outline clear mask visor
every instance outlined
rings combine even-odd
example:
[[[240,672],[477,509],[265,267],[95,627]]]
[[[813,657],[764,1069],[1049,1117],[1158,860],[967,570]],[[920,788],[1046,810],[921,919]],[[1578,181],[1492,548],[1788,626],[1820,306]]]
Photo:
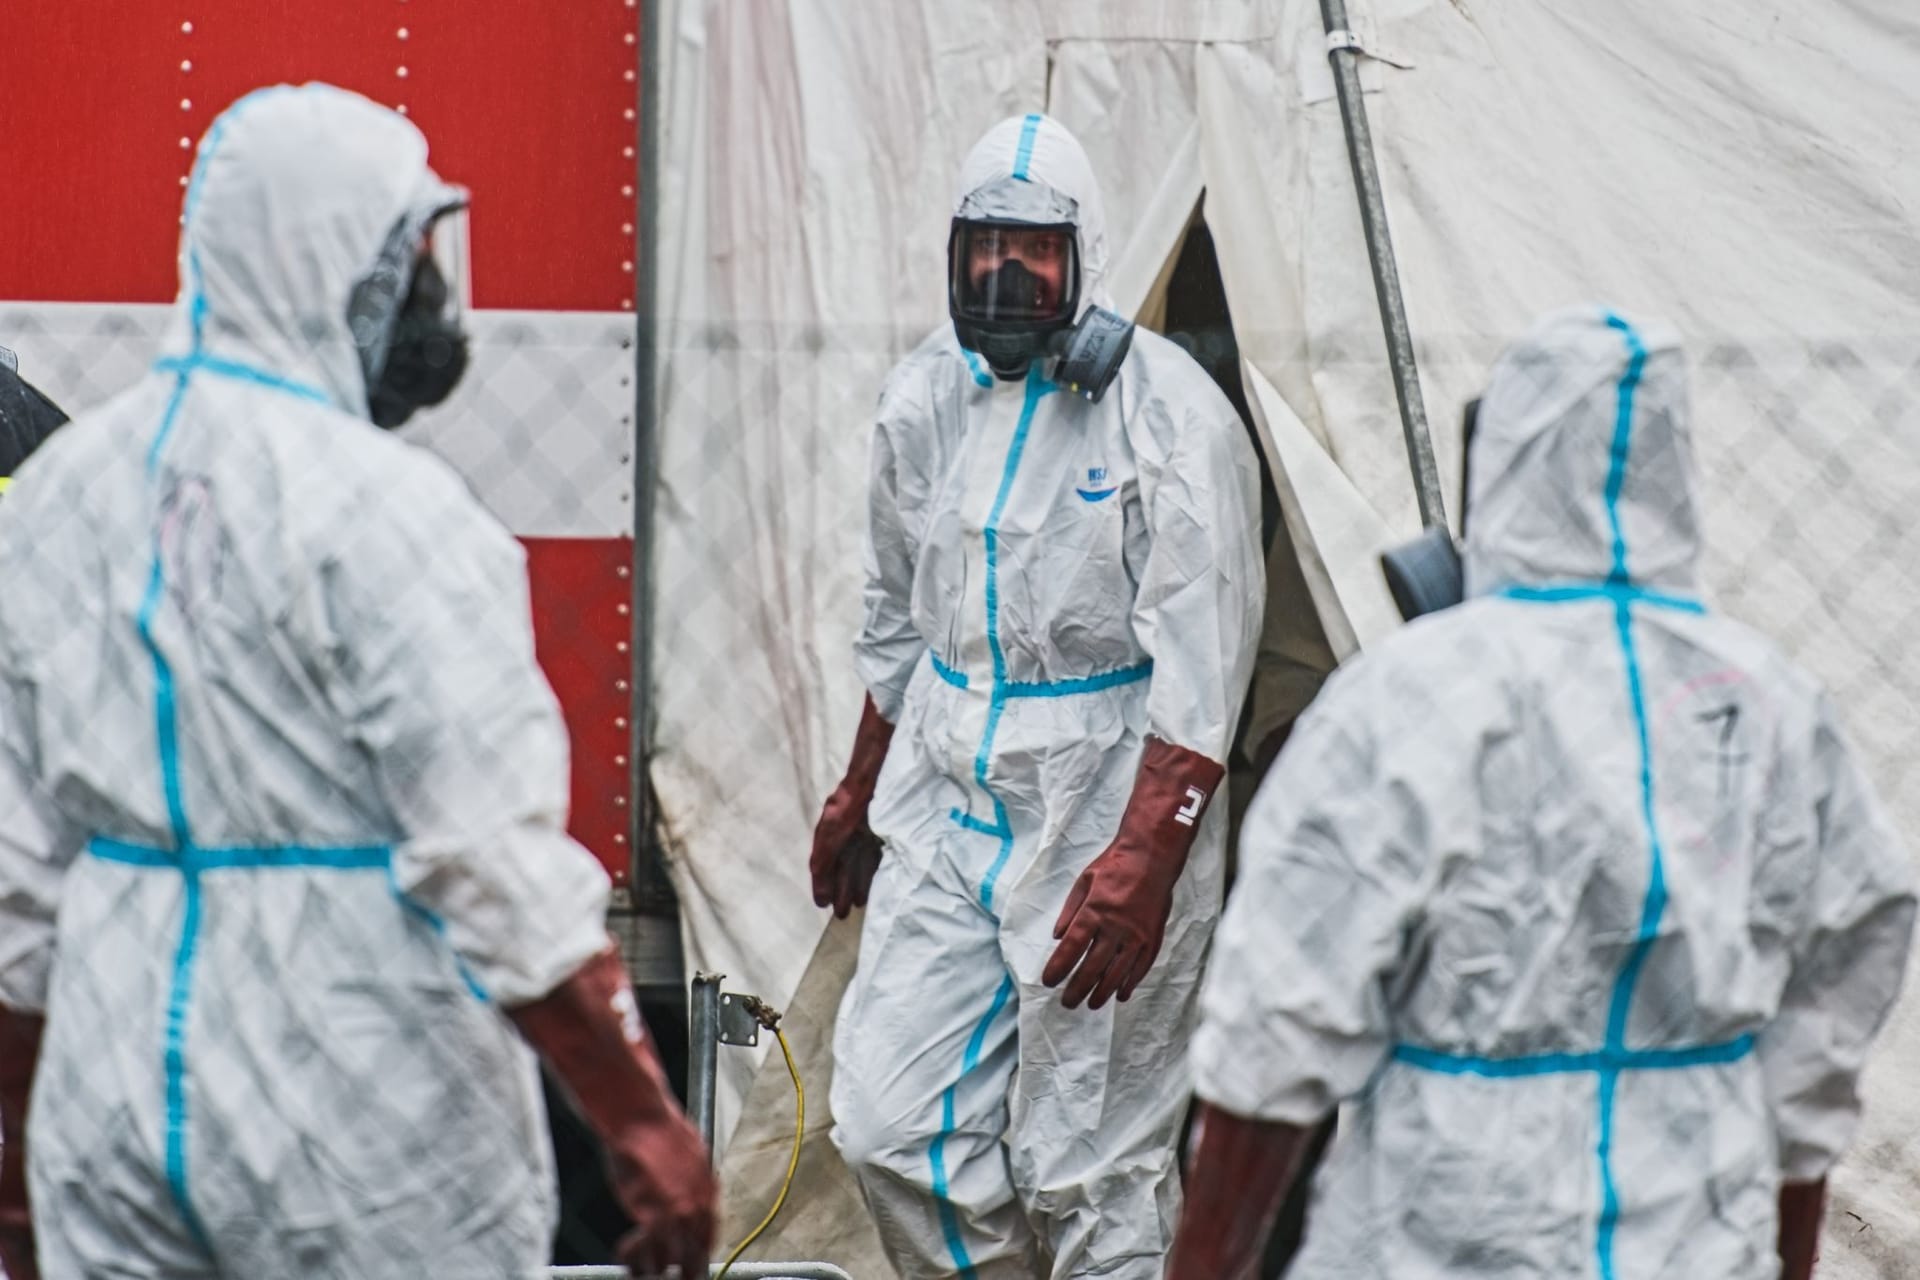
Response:
[[[434,215],[425,229],[422,252],[432,260],[445,287],[446,296],[442,308],[442,316],[455,327],[464,329],[466,319],[473,308],[470,248],[470,209],[464,201],[460,204],[443,209]]]
[[[462,332],[472,305],[468,197],[463,189],[444,185],[429,199],[418,204],[393,224],[372,264],[350,291],[347,319],[369,387],[375,384],[381,375],[401,310],[412,307],[429,318],[437,317]]]
[[[955,220],[950,248],[951,297],[955,313],[975,322],[999,325],[1060,325],[1072,321],[1078,307],[1079,269],[1076,230],[1070,225],[1038,226],[1008,222]]]

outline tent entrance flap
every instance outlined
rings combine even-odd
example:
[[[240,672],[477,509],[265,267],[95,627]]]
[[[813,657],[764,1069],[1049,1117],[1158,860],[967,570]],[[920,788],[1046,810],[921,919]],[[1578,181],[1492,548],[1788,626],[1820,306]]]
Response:
[[[1264,540],[1270,542],[1279,517],[1278,498],[1263,449],[1252,427],[1252,417],[1241,372],[1240,348],[1233,325],[1220,263],[1211,230],[1204,220],[1204,202],[1171,259],[1172,267],[1160,292],[1159,323],[1150,325],[1192,356],[1230,401],[1247,429],[1262,466],[1262,515]]]
[[[1334,661],[1325,623],[1309,583],[1281,497],[1281,485],[1274,469],[1277,453],[1267,447],[1249,398],[1240,343],[1236,333],[1219,255],[1203,201],[1172,257],[1156,299],[1162,333],[1194,359],[1228,398],[1247,432],[1261,469],[1261,539],[1267,566],[1267,611],[1253,690],[1244,703],[1234,751],[1235,757],[1250,761],[1259,742],[1281,722],[1292,718],[1291,697],[1282,689],[1289,681],[1268,673],[1269,666],[1323,669]]]

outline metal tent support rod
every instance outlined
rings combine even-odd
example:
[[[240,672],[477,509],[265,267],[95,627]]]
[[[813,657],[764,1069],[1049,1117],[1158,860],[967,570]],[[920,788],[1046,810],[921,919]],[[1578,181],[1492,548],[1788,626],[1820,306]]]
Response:
[[[636,319],[632,466],[633,554],[630,652],[629,807],[631,819],[628,831],[629,882],[637,889],[643,882],[643,858],[651,857],[654,816],[649,774],[652,739],[651,656],[654,610],[653,536],[654,488],[657,475],[658,254],[657,249],[661,136],[660,81],[664,66],[661,0],[645,0],[639,7],[640,61],[638,79],[637,207],[634,225],[635,307]]]
[[[1359,64],[1363,49],[1349,26],[1345,0],[1320,0],[1332,71],[1341,111],[1403,430],[1423,526],[1444,526],[1446,517],[1435,457],[1423,403],[1409,326],[1387,222],[1384,200],[1363,96]]]
[[[721,975],[698,973],[692,981],[689,1034],[690,1038],[690,1058],[688,1082],[688,1112],[712,1154],[715,1134],[715,1096],[720,1030]]]

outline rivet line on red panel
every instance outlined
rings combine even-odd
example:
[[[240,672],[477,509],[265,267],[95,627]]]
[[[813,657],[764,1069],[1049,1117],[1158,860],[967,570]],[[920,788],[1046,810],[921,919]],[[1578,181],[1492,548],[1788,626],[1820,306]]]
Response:
[[[395,32],[397,42],[404,44],[410,39],[410,29],[406,26],[400,26]],[[403,81],[409,79],[409,68],[404,62],[396,67],[396,79]],[[404,100],[397,100],[394,105],[394,109],[399,115],[409,116],[409,108]],[[405,4],[405,0],[399,1]]]
[[[190,116],[192,109],[192,99],[183,95],[179,104],[187,131],[181,136],[179,145],[184,157],[185,168],[178,178],[179,187],[184,191],[190,186],[190,178],[193,162],[194,141]],[[179,72],[184,76],[190,75],[195,67],[191,58],[182,58],[178,65]],[[185,19],[180,24],[179,31],[182,36],[192,36],[195,26],[191,19]],[[185,225],[184,199],[177,219],[178,225],[184,229]]]

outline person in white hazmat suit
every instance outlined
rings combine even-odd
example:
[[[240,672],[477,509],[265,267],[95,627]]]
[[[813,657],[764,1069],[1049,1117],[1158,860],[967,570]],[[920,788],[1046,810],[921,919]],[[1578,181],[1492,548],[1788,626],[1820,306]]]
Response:
[[[1696,595],[1700,547],[1682,350],[1669,329],[1585,307],[1547,317],[1496,364],[1469,449],[1462,604],[1417,619],[1338,671],[1299,724],[1245,820],[1238,882],[1207,981],[1193,1061],[1202,1110],[1189,1169],[1189,1198],[1169,1276],[1182,1280],[1244,1276],[1310,1127],[1339,1103],[1350,1105],[1319,1178],[1293,1280],[1471,1277],[1475,1280],[1803,1280],[1810,1273],[1825,1177],[1855,1128],[1862,1063],[1901,986],[1916,911],[1911,866],[1817,683],[1760,635],[1705,608]]]
[[[873,445],[865,620],[855,651],[868,698],[848,774],[823,811],[811,856],[816,900],[840,913],[867,906],[856,972],[838,1015],[832,1095],[836,1141],[862,1188],[891,1261],[904,1277],[1157,1276],[1179,1206],[1176,1142],[1188,1099],[1183,1065],[1202,968],[1222,894],[1225,805],[1212,807],[1252,666],[1264,603],[1256,459],[1228,400],[1182,351],[1098,308],[1107,251],[1099,195],[1082,148],[1058,122],[1033,114],[993,127],[965,160],[950,246],[952,327],[936,332],[894,370],[882,393]]]
[[[27,462],[0,508],[0,1095],[7,1143],[0,1254],[15,1280],[47,1277],[515,1277],[542,1273],[554,1222],[551,1160],[532,1044],[607,1143],[617,1194],[638,1225],[620,1252],[635,1274],[706,1271],[714,1197],[703,1143],[674,1105],[602,921],[609,883],[593,857],[566,836],[567,744],[557,705],[535,662],[523,552],[446,465],[380,429],[446,397],[465,365],[465,341],[436,252],[466,196],[433,176],[424,137],[402,116],[334,87],[313,85],[250,94],[222,115],[202,142],[185,202],[180,303],[155,370],[124,393],[65,427]]]

